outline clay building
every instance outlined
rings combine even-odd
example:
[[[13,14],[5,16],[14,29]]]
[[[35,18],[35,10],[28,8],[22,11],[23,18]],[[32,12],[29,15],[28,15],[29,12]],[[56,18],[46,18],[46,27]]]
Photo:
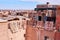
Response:
[[[22,16],[19,17],[10,19],[9,21],[8,19],[8,32],[9,40],[25,40],[25,36],[24,36],[26,33],[27,22],[29,19],[30,18],[26,18]],[[15,17],[15,16],[14,15],[14,17]]]
[[[50,5],[48,2],[47,4],[43,4],[43,5],[37,5],[37,7],[35,8],[35,11],[37,11],[36,16],[35,16],[36,18],[34,19],[34,16],[33,19],[29,22],[31,25],[28,25],[29,27],[28,26],[26,31],[26,40],[60,40],[60,32],[58,31],[59,30],[60,26],[59,26],[60,24],[59,22],[60,22],[59,20],[60,20],[60,18],[59,18],[60,16],[59,16],[60,13],[59,11],[60,9],[59,8],[60,8],[60,6],[59,5]],[[36,19],[36,20],[35,20]]]
[[[46,4],[37,5],[36,8],[34,10],[10,10],[10,11],[7,11],[7,10],[5,11],[4,10],[0,12],[0,14],[1,16],[0,17],[2,17],[0,18],[1,21],[0,21],[0,28],[1,30],[0,30],[0,40],[60,40],[60,5],[51,5],[48,3]],[[6,17],[4,17],[6,15]],[[1,19],[1,18],[3,18]],[[3,15],[4,15],[4,16]],[[2,20],[3,19],[3,20]]]
[[[9,39],[8,35],[9,37],[8,32],[8,22],[9,21],[0,19],[0,40],[8,40]]]
[[[30,19],[23,16],[11,16],[10,14],[10,16],[3,18],[4,17],[0,18],[0,30],[1,28],[0,33],[0,40],[25,40],[25,36],[24,36],[26,33],[27,21],[31,20]]]

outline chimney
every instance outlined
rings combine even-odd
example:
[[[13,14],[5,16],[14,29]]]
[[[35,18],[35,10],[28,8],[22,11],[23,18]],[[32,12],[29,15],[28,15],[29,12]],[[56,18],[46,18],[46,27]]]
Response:
[[[47,2],[47,7],[49,7],[49,2]]]
[[[47,6],[49,3],[50,2],[47,2]]]

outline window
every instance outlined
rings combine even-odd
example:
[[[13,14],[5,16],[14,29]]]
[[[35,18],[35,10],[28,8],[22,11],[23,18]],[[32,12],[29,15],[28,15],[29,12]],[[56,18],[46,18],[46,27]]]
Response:
[[[53,21],[54,24],[56,20],[56,17],[47,17],[47,20],[45,21]]]
[[[48,40],[50,38],[46,36],[45,35],[44,40]]]
[[[47,20],[45,21],[53,21],[52,17],[47,17]]]
[[[16,14],[19,15],[19,13]]]
[[[24,37],[26,37],[26,34],[24,34]]]
[[[41,21],[41,16],[38,16],[38,21]]]

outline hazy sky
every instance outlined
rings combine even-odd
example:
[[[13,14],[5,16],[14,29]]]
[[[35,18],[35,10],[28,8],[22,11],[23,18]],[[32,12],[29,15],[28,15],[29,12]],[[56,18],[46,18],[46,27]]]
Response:
[[[0,9],[34,9],[35,8],[37,4],[46,4],[46,2],[50,2],[50,4],[56,4],[60,5],[60,1],[58,0],[0,0]]]

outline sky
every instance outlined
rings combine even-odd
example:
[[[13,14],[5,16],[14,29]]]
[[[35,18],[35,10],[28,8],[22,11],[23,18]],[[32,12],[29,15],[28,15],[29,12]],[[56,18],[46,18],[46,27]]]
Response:
[[[37,4],[46,4],[46,2],[50,2],[50,4],[59,5],[60,5],[60,1],[58,0],[0,0],[0,9],[23,9],[27,10],[34,9],[35,8]]]

